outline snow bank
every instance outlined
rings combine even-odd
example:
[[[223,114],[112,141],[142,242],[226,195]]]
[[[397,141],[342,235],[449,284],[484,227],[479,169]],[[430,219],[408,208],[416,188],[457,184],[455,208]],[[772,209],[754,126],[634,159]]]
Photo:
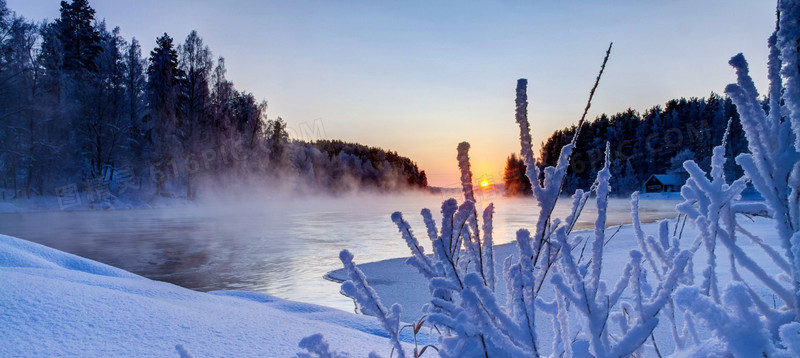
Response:
[[[369,283],[387,306],[398,302],[403,308],[402,320],[409,322],[417,320],[423,315],[422,306],[430,301],[430,293],[427,286],[427,280],[415,269],[405,263],[406,258],[399,258],[358,265],[366,276]],[[603,269],[601,279],[613,282],[623,270],[628,260],[628,252],[638,246],[633,225],[623,225],[618,232],[616,227],[609,228],[605,234],[607,242],[605,249],[607,253],[602,260]],[[765,218],[756,217],[752,219],[740,222],[747,231],[760,234],[766,243],[777,246],[779,240],[772,221]],[[736,243],[750,255],[752,259],[762,264],[769,275],[774,276],[781,272],[780,268],[772,264],[771,259],[751,241],[743,238]],[[670,233],[675,232],[676,236],[680,235],[682,244],[688,246],[699,233],[693,225],[682,226],[684,220],[668,219]],[[497,272],[502,272],[501,263],[509,256],[516,258],[518,251],[515,242],[494,247]],[[730,274],[730,262],[726,257],[718,261],[718,276],[721,287],[734,280]],[[657,329],[655,335],[659,341],[659,346],[666,351],[681,356],[682,352],[674,352],[672,344],[668,339],[669,333],[664,326]],[[343,268],[329,273],[325,277],[336,282],[347,279]],[[505,299],[505,280],[497,280],[498,302]],[[660,223],[642,224],[642,230],[649,234],[658,232]],[[707,258],[707,253],[700,250],[695,253],[694,262],[703,263]],[[760,290],[759,294],[766,300],[773,300],[771,292]],[[754,278],[747,272],[741,272],[746,282],[753,282]],[[549,317],[537,317],[537,323],[549,324]],[[572,232],[572,237],[591,234],[587,231]],[[702,270],[692,272],[698,281],[702,280]],[[704,343],[710,351],[715,351],[714,341]],[[551,336],[539,337],[543,341],[548,341]],[[544,296],[551,297],[553,292],[545,292]],[[578,246],[577,251],[583,249]]]
[[[405,263],[406,258],[396,258],[357,265],[364,273],[370,286],[376,291],[383,302],[388,305],[399,303],[403,306],[402,321],[413,322],[423,316],[422,306],[431,300],[426,278],[415,269]],[[502,262],[507,257],[512,256],[516,257],[518,250],[515,243],[494,246],[495,262],[495,272],[499,274],[503,271]],[[348,279],[345,269],[338,269],[328,273],[325,277],[331,281],[342,282]],[[497,291],[501,293],[505,292],[505,280],[497,280]]]
[[[196,292],[167,283],[150,280],[126,271],[20,239],[0,234],[0,356],[72,356],[91,357],[138,356],[178,357],[177,344],[194,357],[249,356],[284,357],[293,356],[301,350],[297,346],[302,338],[321,332],[334,350],[348,352],[356,356],[367,356],[371,350],[388,357],[391,347],[383,327],[372,317],[360,316],[324,307],[287,301],[259,293],[236,291]]]

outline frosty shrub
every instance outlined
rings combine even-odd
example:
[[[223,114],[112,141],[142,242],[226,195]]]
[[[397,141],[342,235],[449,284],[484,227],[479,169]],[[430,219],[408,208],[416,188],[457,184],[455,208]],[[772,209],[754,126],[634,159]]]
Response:
[[[768,111],[764,110],[742,54],[730,60],[737,73],[737,83],[727,86],[726,93],[736,104],[749,144],[749,153],[734,158],[746,174],[729,182],[724,173],[726,139],[713,150],[711,169],[707,174],[692,159],[682,163],[689,176],[681,191],[684,200],[676,209],[694,228],[695,237],[681,241],[667,221],[660,222],[655,235],[646,234],[639,218],[639,193],[631,195],[632,231],[637,247],[629,252],[622,270],[603,277],[616,277],[615,283],[602,280],[610,177],[608,146],[604,165],[589,190],[574,192],[570,214],[565,218],[553,218],[582,119],[572,143],[563,146],[556,166],[542,169],[533,156],[527,110],[526,79],[517,81],[516,120],[520,129],[521,154],[539,211],[532,230],[521,229],[516,232],[517,253],[504,260],[502,274],[496,274],[492,244],[492,217],[494,206],[490,204],[479,214],[473,194],[467,142],[459,144],[457,158],[461,174],[464,202],[448,199],[442,205],[440,226],[428,208],[420,211],[434,252],[428,256],[400,212],[391,215],[413,255],[405,261],[421,273],[429,283],[430,301],[426,304],[424,324],[439,334],[436,350],[441,357],[610,357],[672,354],[683,357],[800,357],[800,73],[798,47],[800,40],[800,4],[791,0],[778,0],[778,27],[770,39]],[[398,340],[400,307],[385,308],[352,261],[352,255],[344,250],[341,256],[350,278],[342,287],[366,311],[377,316],[387,330],[394,346],[393,355],[410,356]],[[776,247],[737,221],[744,216],[765,216],[774,224],[780,247]],[[572,234],[581,212],[591,199],[598,210],[593,231]],[[773,262],[757,262],[736,241],[749,240]],[[731,281],[720,289],[719,255],[727,253]],[[739,202],[749,182],[763,196],[763,202]],[[765,263],[782,271],[776,276],[768,275]],[[693,262],[699,251],[704,250],[705,263]],[[415,358],[423,352],[414,350]]]
[[[725,143],[713,149],[711,173],[705,173],[692,161],[685,161],[684,166],[690,176],[681,192],[685,200],[677,209],[693,222],[699,233],[693,244],[693,250],[702,245],[709,254],[701,285],[683,287],[676,293],[675,300],[679,307],[703,322],[710,331],[709,337],[682,347],[689,353],[700,356],[714,350],[737,357],[775,356],[800,357],[800,206],[800,68],[798,64],[798,42],[800,38],[800,5],[796,1],[780,0],[778,4],[778,22],[775,31],[768,41],[769,50],[768,73],[769,82],[768,111],[763,108],[743,54],[735,55],[729,63],[736,71],[738,83],[727,85],[725,92],[736,104],[748,141],[749,153],[739,155],[735,161],[744,169],[744,176],[729,184],[723,170],[725,159]],[[774,225],[781,248],[774,248],[758,235],[750,232],[738,222],[739,214],[766,213]],[[721,294],[716,272],[716,247],[718,243],[728,249],[732,281]],[[781,272],[777,277],[770,276],[760,262],[753,259],[736,243],[743,239],[753,241]],[[735,202],[745,188],[749,181],[764,199],[763,203],[745,204]],[[744,280],[739,269],[749,272],[758,282]],[[774,298],[773,302],[765,302],[763,291]]]

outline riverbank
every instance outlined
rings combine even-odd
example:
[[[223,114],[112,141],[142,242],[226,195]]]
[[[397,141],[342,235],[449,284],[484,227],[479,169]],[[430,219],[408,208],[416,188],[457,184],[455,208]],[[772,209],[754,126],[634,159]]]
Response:
[[[298,344],[302,338],[322,332],[333,350],[344,351],[359,357],[366,356],[373,351],[388,357],[391,346],[378,322],[373,317],[361,316],[319,306],[288,301],[260,293],[240,291],[220,291],[201,293],[163,282],[151,280],[120,269],[13,237],[0,235],[0,317],[3,323],[0,332],[0,355],[8,357],[43,356],[76,356],[89,357],[142,356],[179,357],[177,345],[194,357],[253,356],[281,357],[292,356],[301,351]]]

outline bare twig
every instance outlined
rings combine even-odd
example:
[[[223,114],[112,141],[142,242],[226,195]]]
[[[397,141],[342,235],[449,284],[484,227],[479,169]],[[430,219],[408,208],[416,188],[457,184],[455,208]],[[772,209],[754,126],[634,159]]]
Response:
[[[602,75],[606,66],[614,42],[611,42],[606,52],[602,65],[592,89],[582,116],[578,123],[578,126],[572,139],[573,146],[577,144],[577,139],[580,133],[580,129],[585,121],[585,118],[591,105],[591,102],[598,86]],[[546,223],[549,223],[552,215],[552,212],[555,207],[555,203],[557,203],[559,197],[557,194],[554,204],[547,215]],[[564,183],[567,175],[561,177],[561,182],[559,185],[559,194],[562,192]],[[571,156],[566,159],[570,160]]]
[[[620,225],[616,228],[618,229],[604,242],[603,247],[605,247],[616,235],[621,229],[622,227],[622,225]]]
[[[585,108],[582,116],[580,120],[576,129],[575,135],[573,137],[572,143],[575,144],[580,133],[581,128],[585,120],[585,118],[591,106],[591,102],[595,93],[595,92],[605,68],[614,42],[611,42],[607,50],[604,60],[602,64],[594,85],[590,92],[590,95]]]

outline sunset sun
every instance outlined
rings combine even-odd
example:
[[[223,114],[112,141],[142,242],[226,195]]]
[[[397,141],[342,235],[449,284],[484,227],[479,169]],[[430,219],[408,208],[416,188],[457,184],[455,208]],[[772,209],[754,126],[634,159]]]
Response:
[[[481,187],[484,188],[488,187],[490,183],[489,182],[489,181],[485,179],[481,181],[480,184]]]

